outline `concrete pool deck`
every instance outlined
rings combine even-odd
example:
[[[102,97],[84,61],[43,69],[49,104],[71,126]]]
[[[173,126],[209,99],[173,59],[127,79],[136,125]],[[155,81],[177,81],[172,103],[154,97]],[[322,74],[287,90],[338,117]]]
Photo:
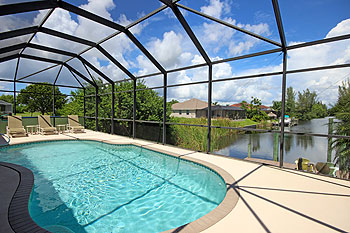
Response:
[[[201,153],[158,143],[86,130],[86,133],[76,134],[67,133],[56,135],[32,135],[20,138],[11,138],[11,145],[21,143],[52,140],[75,139],[85,139],[103,141],[119,144],[137,144],[148,148],[177,154],[181,157],[205,161],[223,169],[233,177],[235,181],[227,184],[228,190],[238,195],[238,202],[231,211],[221,220],[202,232],[320,232],[350,232],[350,181],[342,180],[298,171],[290,169],[285,169],[217,155]],[[195,232],[194,229],[185,226],[175,232]],[[6,181],[0,180],[1,196],[5,193],[1,186]],[[0,212],[0,222],[5,217],[3,212]],[[5,170],[1,168],[0,173]]]

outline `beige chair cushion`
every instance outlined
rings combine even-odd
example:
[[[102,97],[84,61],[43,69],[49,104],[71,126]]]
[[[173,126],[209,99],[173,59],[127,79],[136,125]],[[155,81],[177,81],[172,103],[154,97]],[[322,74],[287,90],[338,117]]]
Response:
[[[25,133],[25,129],[23,128],[12,128],[8,130],[10,134],[11,133]]]

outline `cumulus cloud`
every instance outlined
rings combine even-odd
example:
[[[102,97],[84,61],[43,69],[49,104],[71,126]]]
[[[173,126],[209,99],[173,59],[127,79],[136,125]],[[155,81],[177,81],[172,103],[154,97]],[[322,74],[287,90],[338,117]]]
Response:
[[[83,17],[72,14],[67,11],[56,8],[44,25],[45,27],[78,37],[97,42],[117,31],[110,28],[94,22]],[[129,39],[123,34],[116,37],[117,43],[107,41],[101,45],[107,50],[121,63],[127,68],[135,66],[133,62],[127,59],[125,55],[131,52],[135,47]],[[100,53],[95,49],[84,55],[84,57],[113,80],[125,78],[125,74]],[[52,36],[42,33],[37,33],[32,42],[38,44],[78,53],[87,47],[87,46]],[[109,20],[113,20],[110,12],[115,6],[113,0],[89,0],[88,3],[80,6],[82,8]],[[1,18],[7,21],[0,26],[0,30],[9,30],[21,27],[25,27],[33,25],[38,25],[46,14],[47,10],[38,11],[32,21],[27,21],[22,18],[10,16]],[[26,48],[25,53],[64,61],[67,57],[42,51],[32,51]],[[29,37],[22,37],[9,40],[5,40],[1,41],[1,46],[5,46],[9,43],[28,41]],[[36,63],[35,61],[32,62],[26,62],[22,64],[23,69],[30,71],[36,68],[35,72],[42,66],[32,65]],[[127,25],[132,22],[122,13],[116,22],[123,25]],[[140,23],[130,29],[132,33],[137,34],[142,31],[144,24]],[[79,69],[82,73],[84,69]],[[53,65],[48,63],[46,66]]]
[[[181,47],[182,35],[180,34],[176,34],[174,31],[164,32],[162,40],[158,39],[156,39],[150,43],[151,50],[152,54],[154,54],[155,57],[164,67],[168,68],[173,67],[177,65],[181,62],[180,57],[182,53],[182,45]]]
[[[348,40],[341,41],[318,45],[289,51],[288,56],[288,69],[299,69],[313,67],[350,63],[350,41]],[[323,100],[327,105],[335,102],[337,98],[337,86],[350,75],[350,69],[346,68],[344,69],[337,69],[320,71],[289,75],[289,84],[298,90],[302,90],[308,88],[317,92],[321,100]],[[350,19],[346,19],[337,24],[335,27],[330,30],[326,37],[327,38],[333,37],[350,33]],[[299,42],[291,42],[290,44],[301,43]]]
[[[210,1],[209,5],[205,6],[203,6],[200,8],[202,12],[208,15],[212,16],[216,18],[221,18],[222,15],[227,13],[230,12],[230,6],[227,1],[222,2],[219,0],[210,0]]]
[[[204,22],[202,28],[198,28],[197,32],[198,36],[203,42],[205,46],[211,50],[216,54],[223,48],[228,56],[232,56],[239,55],[245,52],[249,52],[253,47],[261,42],[261,41],[253,37],[246,35],[228,27],[214,22],[209,22],[211,23]],[[236,20],[230,17],[225,17],[223,16],[230,12],[230,8],[228,3],[223,1],[217,0],[211,0],[209,5],[201,7],[201,12],[212,16],[222,20],[226,22],[257,34],[267,36],[271,35],[268,23],[250,24],[245,24],[237,22]]]
[[[219,60],[226,56],[240,55],[250,51],[262,42],[256,39],[219,24],[205,21],[193,28],[200,41],[210,54],[212,60]],[[167,69],[179,67],[191,64],[201,64],[205,62],[198,53],[185,33],[175,27],[153,38],[147,38],[146,46],[158,61]],[[233,103],[248,100],[253,96],[260,98],[264,104],[271,104],[272,100],[280,99],[281,93],[281,76],[213,83],[213,101],[218,101],[222,103]],[[288,70],[310,67],[339,64],[350,63],[350,44],[348,40],[336,42],[288,51]],[[288,86],[292,86],[298,91],[309,88],[320,93],[320,98],[327,103],[333,103],[337,96],[337,86],[342,79],[350,74],[350,69],[338,69],[334,70],[287,75]],[[67,11],[56,9],[44,26],[65,33],[96,41],[112,33],[112,29],[99,25],[79,16],[75,17]],[[140,75],[159,72],[157,68],[148,60],[123,33],[101,44],[107,51],[133,73]],[[261,35],[269,36],[271,32],[268,24],[263,22],[258,24],[244,24],[226,16],[230,9],[226,1],[210,0],[208,5],[201,7],[201,11],[235,25]],[[282,67],[281,63],[266,65],[245,69],[233,62],[218,64],[213,67],[213,80],[236,76],[268,72],[281,71]],[[94,48],[82,56],[89,61],[113,80],[123,79],[126,75]],[[168,93],[168,99],[175,98],[181,101],[191,98],[198,98],[207,101],[208,93],[207,84],[169,88]],[[168,79],[169,84],[185,83],[208,80],[208,66],[169,74]],[[32,42],[77,53],[86,47],[75,43],[53,37],[39,32]],[[99,1],[91,0],[81,7],[112,21],[110,12],[115,6],[112,0]],[[350,18],[339,23],[327,33],[326,38],[350,33]],[[147,85],[154,86],[162,85],[162,76],[145,79]],[[144,23],[131,28],[132,33],[140,36],[148,24]],[[13,70],[0,67],[0,78],[13,77]],[[23,25],[38,24],[46,12],[41,10],[32,22],[24,22]],[[121,13],[116,22],[124,26],[130,24],[131,20]],[[9,18],[10,22],[5,24],[8,29],[1,28],[1,30],[11,29],[21,23]],[[40,66],[30,62],[21,64],[31,71]],[[52,54],[42,52],[40,56],[52,58]],[[291,44],[300,43],[303,41],[289,43]],[[260,63],[265,58],[260,58]],[[12,66],[16,61],[11,61]],[[66,80],[62,75],[61,80]],[[57,56],[56,59],[64,59]],[[71,75],[65,71],[65,75]],[[82,67],[80,72],[84,72]],[[2,23],[0,27],[4,27]]]
[[[257,97],[263,101],[263,104],[272,104],[272,100],[281,100],[281,75],[268,77],[213,83],[213,101],[217,101],[223,104],[230,104],[246,100],[250,100],[251,96]],[[292,50],[288,51],[288,70],[300,69],[308,67],[314,67],[339,64],[350,63],[350,40],[344,40],[342,41],[313,46],[305,48]],[[292,87],[297,91],[301,91],[307,88],[318,93],[320,100],[327,104],[331,104],[335,102],[337,98],[337,87],[344,80],[350,76],[350,68],[336,69],[294,74],[287,75],[287,85]],[[282,63],[275,65],[260,65],[259,68],[233,70],[234,64],[222,63],[213,67],[213,79],[220,79],[230,77],[262,73],[277,72],[282,71]],[[200,92],[191,92],[192,89],[197,90],[197,86],[178,88],[168,93],[170,98],[199,98],[203,100],[207,100],[207,95],[203,94],[206,87],[204,84]],[[350,18],[341,22],[329,31],[327,38],[346,34],[350,34]],[[189,75],[186,70],[184,71],[175,78],[189,82],[193,82],[194,76]],[[262,27],[258,27],[254,30],[262,31]],[[220,57],[215,57],[211,60],[220,60]],[[303,42],[291,42],[290,45],[298,43]]]
[[[213,88],[213,101],[218,101],[221,103],[233,103],[245,100],[249,101],[251,96],[260,98],[264,104],[272,104],[272,100],[280,100],[281,96],[281,76],[267,77],[214,83]],[[350,57],[350,53],[349,40],[321,45],[318,45],[306,48],[291,50],[288,54],[288,70],[328,65],[349,63]],[[202,42],[208,50],[208,45],[212,45],[209,50],[215,53],[226,46],[228,49],[228,55],[239,55],[249,51],[260,42],[259,40],[245,35],[239,35],[236,31],[218,24],[204,22],[201,27],[196,27],[196,35],[200,37]],[[300,91],[309,88],[320,94],[320,99],[329,104],[335,101],[337,94],[335,82],[343,77],[350,71],[349,69],[340,69],[317,72],[305,73],[287,75],[287,86],[293,86],[295,90]],[[235,66],[236,63],[225,63],[214,66],[213,75],[213,79],[219,79],[236,76],[241,76],[253,74],[275,72],[282,70],[282,62],[276,65],[269,65],[269,59],[261,58],[257,58],[251,62],[259,61],[258,68],[243,69]],[[247,24],[237,23],[235,19],[224,17],[224,5],[221,1],[210,1],[209,5],[201,8],[202,12],[224,19],[228,22],[260,35],[269,36],[271,32],[267,23],[251,24]],[[185,100],[191,98],[207,99],[207,84],[199,85],[170,88],[167,95],[169,99],[175,98],[179,100]],[[188,70],[169,75],[169,84],[194,82],[200,80],[207,80],[208,76],[206,67],[194,71]],[[175,53],[178,57],[181,52],[180,48],[177,49],[176,38],[170,41],[175,41],[174,45],[175,51],[171,51],[173,43],[166,44],[165,33],[162,39],[157,39],[155,44],[163,49],[158,52],[156,57],[165,61],[177,62]],[[326,38],[349,33],[350,19],[341,22],[328,32]],[[204,62],[202,57],[197,55],[192,56],[191,64],[199,64]],[[333,83],[334,88],[331,93],[323,90],[331,89]],[[167,32],[174,37],[179,34],[173,32]],[[211,59],[213,60],[223,59],[218,56]],[[266,59],[265,65],[260,63]],[[302,43],[300,42],[292,42],[289,44]],[[163,51],[169,51],[169,54]]]

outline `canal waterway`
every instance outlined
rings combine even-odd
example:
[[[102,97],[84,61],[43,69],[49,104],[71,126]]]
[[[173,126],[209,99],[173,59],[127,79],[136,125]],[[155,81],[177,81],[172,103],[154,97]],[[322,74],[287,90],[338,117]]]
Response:
[[[273,160],[273,151],[274,133],[248,133],[244,134],[237,134],[222,140],[230,140],[230,145],[219,150],[214,151],[214,153],[234,157],[243,159],[248,156],[248,147],[249,141],[251,146],[251,157],[270,160]],[[297,158],[302,157],[306,158],[315,163],[327,161],[328,139],[325,137],[308,136],[285,134],[284,157],[284,162],[293,163]],[[286,127],[285,131],[308,133],[328,134],[328,118],[322,118],[320,119],[315,119],[308,121],[299,121],[298,125],[291,127]],[[334,157],[334,151],[332,154],[332,162]]]

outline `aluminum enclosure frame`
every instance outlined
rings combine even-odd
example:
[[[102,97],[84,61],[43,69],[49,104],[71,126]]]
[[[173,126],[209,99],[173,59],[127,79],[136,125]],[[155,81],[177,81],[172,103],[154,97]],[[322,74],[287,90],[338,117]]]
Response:
[[[284,134],[299,134],[301,133],[285,132],[283,123],[281,123],[281,130],[258,130],[229,127],[211,126],[212,84],[216,82],[255,78],[276,75],[282,75],[281,91],[282,95],[282,122],[284,121],[287,74],[350,67],[350,63],[294,70],[287,70],[287,52],[290,50],[343,40],[350,39],[350,34],[288,46],[286,40],[278,0],[271,0],[281,42],[274,41],[244,29],[180,4],[176,1],[168,0],[160,0],[164,5],[127,26],[123,26],[61,0],[46,0],[4,5],[0,6],[0,16],[42,10],[49,10],[38,26],[34,26],[0,33],[0,40],[26,35],[31,35],[27,42],[13,45],[0,49],[0,54],[20,50],[19,53],[0,58],[0,63],[15,59],[17,59],[15,74],[12,80],[0,79],[0,81],[12,82],[14,86],[14,91],[0,90],[4,92],[14,93],[14,113],[16,114],[16,90],[16,83],[37,83],[24,80],[27,78],[53,68],[60,66],[58,73],[52,86],[56,87],[78,88],[84,90],[84,122],[91,117],[86,116],[86,87],[79,80],[77,76],[95,88],[95,122],[97,132],[99,119],[107,119],[98,117],[98,97],[106,94],[99,94],[99,86],[95,81],[87,68],[88,67],[95,72],[107,83],[112,86],[112,93],[106,93],[112,95],[111,124],[111,133],[114,134],[115,121],[132,121],[133,128],[132,137],[136,139],[136,122],[146,122],[162,125],[162,143],[166,144],[166,125],[181,125],[207,127],[207,153],[211,153],[211,128],[219,128],[263,132],[275,132],[280,134],[280,167],[283,167],[284,150]],[[129,29],[134,26],[166,9],[170,8],[198,51],[204,59],[206,63],[166,70],[136,38]],[[188,11],[215,22],[276,46],[277,48],[260,52],[213,61],[209,57],[179,9]],[[166,118],[167,96],[167,89],[175,86],[208,84],[208,121],[207,125],[180,124],[168,122]],[[47,28],[42,27],[57,7],[63,9],[115,30],[115,32],[98,42],[93,42],[79,37],[73,36]],[[283,68],[281,72],[274,72],[213,80],[213,65],[276,53],[283,53]],[[106,50],[100,44],[122,33],[124,33],[158,70],[160,72],[141,76],[135,76]],[[163,122],[141,121],[136,119],[136,102],[137,92],[148,89],[163,89]],[[133,119],[118,119],[115,115],[115,94],[119,93],[114,85],[121,82],[133,82],[133,88],[133,109]],[[120,81],[114,81],[81,56],[94,48],[124,73],[126,78]],[[89,46],[79,53],[75,53],[32,43],[31,42],[38,32]],[[208,67],[208,80],[197,82],[168,85],[168,74],[184,70],[192,69],[200,67]],[[17,77],[19,66],[21,59],[36,60],[55,64],[49,67],[23,77]],[[44,51],[71,57],[63,62],[52,59],[23,54],[27,48]],[[151,77],[163,74],[163,86],[141,89],[137,89],[137,80]],[[73,77],[80,86],[60,85],[56,84],[63,67],[67,68]],[[87,77],[67,63],[76,58],[84,66],[90,77]],[[350,138],[349,136],[304,133],[306,135],[333,138]],[[53,112],[55,116],[55,106],[53,102]],[[58,95],[53,92],[53,96]]]

